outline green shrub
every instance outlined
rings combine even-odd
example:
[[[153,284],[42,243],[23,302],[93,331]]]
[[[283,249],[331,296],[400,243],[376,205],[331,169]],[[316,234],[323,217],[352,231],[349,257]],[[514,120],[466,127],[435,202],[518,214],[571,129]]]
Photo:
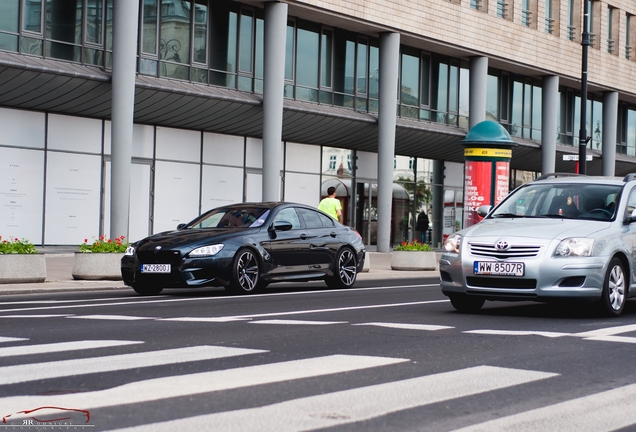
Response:
[[[88,239],[84,239],[84,243],[79,246],[80,252],[89,253],[124,253],[129,245],[128,242],[125,242],[125,236],[118,237],[113,240],[100,236],[99,239],[94,240],[91,244],[88,243]]]
[[[431,251],[431,249],[428,244],[419,242],[416,240],[412,241],[414,242],[403,242],[399,245],[396,248],[397,251]]]
[[[0,235],[0,254],[37,254],[38,251],[33,244],[26,239],[11,238],[8,240],[4,239]]]

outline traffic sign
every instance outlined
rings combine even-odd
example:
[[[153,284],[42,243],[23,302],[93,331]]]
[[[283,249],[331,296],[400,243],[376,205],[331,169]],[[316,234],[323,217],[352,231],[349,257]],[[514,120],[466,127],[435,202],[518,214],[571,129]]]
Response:
[[[566,161],[577,161],[579,160],[579,156],[577,155],[573,155],[569,154],[571,155],[563,155],[563,160]],[[592,161],[593,159],[593,155],[586,155],[586,161]]]

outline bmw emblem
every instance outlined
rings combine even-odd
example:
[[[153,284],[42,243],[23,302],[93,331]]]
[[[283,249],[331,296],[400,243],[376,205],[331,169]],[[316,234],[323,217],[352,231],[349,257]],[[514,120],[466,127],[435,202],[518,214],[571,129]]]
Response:
[[[510,247],[510,245],[505,241],[501,240],[495,243],[495,249],[499,250],[500,251],[507,251]]]
[[[161,246],[157,246],[156,245],[155,250],[159,250],[163,247]]]

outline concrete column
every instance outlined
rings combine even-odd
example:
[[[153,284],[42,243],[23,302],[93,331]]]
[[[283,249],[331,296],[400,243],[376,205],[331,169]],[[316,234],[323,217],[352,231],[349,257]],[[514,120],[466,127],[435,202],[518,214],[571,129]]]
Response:
[[[265,2],[264,34],[264,70],[263,93],[263,154],[262,195],[263,201],[280,201],[281,193],[281,150],[283,111],[284,77],[287,18],[288,4],[277,2]]]
[[[487,92],[488,62],[488,57],[471,57],[469,67],[470,74],[469,79],[469,127],[471,128],[477,124],[485,120]]]
[[[110,239],[123,235],[128,239],[129,225],[129,212],[131,165],[134,112],[136,65],[138,30],[138,17],[139,3],[128,0],[114,0],[113,11],[113,58],[112,81],[111,122],[111,196],[110,227]]]
[[[377,209],[378,222],[377,231],[377,251],[387,253],[391,251],[391,228],[393,185],[393,164],[395,152],[396,113],[399,61],[400,35],[396,33],[384,33],[380,34],[379,85],[378,126],[378,186]]]
[[[618,92],[604,92],[603,97],[602,154],[602,176],[615,176],[615,160],[616,154],[617,132],[618,104]]]
[[[558,116],[559,98],[558,90],[559,84],[559,76],[544,76],[542,80],[542,123],[541,140],[542,174],[555,173],[556,155],[557,121]]]

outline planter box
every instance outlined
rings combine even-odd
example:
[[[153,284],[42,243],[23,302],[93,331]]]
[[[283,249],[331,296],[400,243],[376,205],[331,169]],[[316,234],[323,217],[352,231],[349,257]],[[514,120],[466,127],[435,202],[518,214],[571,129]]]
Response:
[[[33,283],[44,282],[46,279],[46,263],[44,254],[4,254],[0,256],[0,284],[27,283]]]
[[[391,259],[391,268],[394,270],[417,271],[431,271],[437,269],[437,257],[435,251],[393,251]]]
[[[121,269],[121,259],[124,253],[92,253],[76,252],[72,272],[73,279],[78,280],[122,280]]]

